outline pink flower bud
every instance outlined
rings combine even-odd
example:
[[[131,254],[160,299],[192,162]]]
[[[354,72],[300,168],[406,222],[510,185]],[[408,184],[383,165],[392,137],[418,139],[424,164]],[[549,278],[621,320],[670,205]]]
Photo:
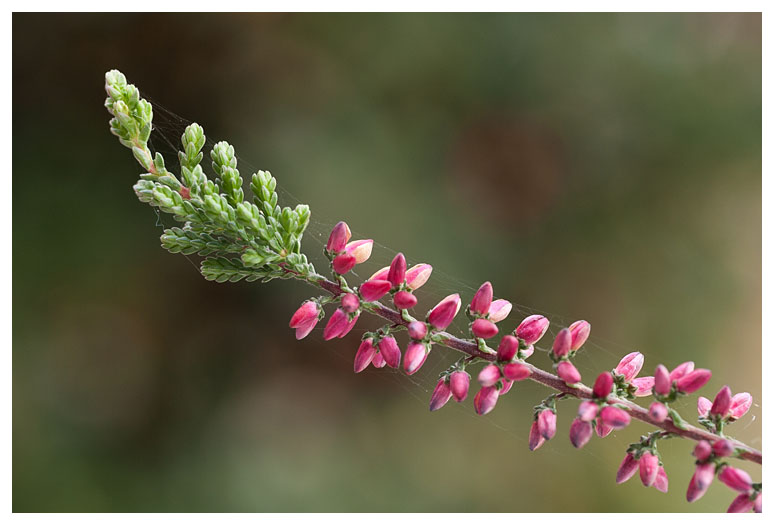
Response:
[[[525,349],[521,350],[521,353],[522,359],[526,359],[531,356],[534,352],[534,345],[530,343]]]
[[[472,324],[471,330],[475,337],[486,339],[493,337],[498,334],[498,329],[496,325],[490,321],[485,319],[480,319],[475,320]]]
[[[598,410],[598,405],[591,401],[584,401],[580,403],[578,410],[578,417],[583,421],[591,421],[597,416]]]
[[[301,340],[309,334],[316,325],[318,321],[320,312],[318,304],[313,301],[306,301],[296,310],[291,319],[289,325],[291,328],[296,330],[296,336],[297,340]]]
[[[564,327],[557,335],[553,343],[552,352],[556,358],[561,358],[568,355],[571,349],[572,336],[570,330]]]
[[[596,432],[599,437],[604,438],[610,434],[614,430],[611,426],[602,421],[600,417],[597,417],[596,422],[595,428]]]
[[[731,456],[734,452],[734,447],[730,440],[722,439],[717,441],[712,445],[712,449],[715,456],[720,457],[726,457]]]
[[[313,301],[305,301],[294,313],[289,323],[289,327],[295,329],[311,320],[317,319],[319,312],[319,306]]]
[[[495,406],[499,396],[498,391],[495,387],[492,386],[488,387],[484,387],[475,395],[474,406],[477,414],[481,415],[485,415],[491,411]]]
[[[373,240],[368,239],[366,240],[359,240],[348,243],[345,247],[345,252],[355,257],[356,264],[361,264],[370,258],[372,252]]]
[[[557,373],[560,378],[567,384],[573,384],[577,383],[581,381],[581,376],[579,372],[575,366],[569,361],[561,361],[557,367]]]
[[[336,256],[333,261],[333,268],[336,273],[341,275],[346,273],[350,271],[356,264],[356,260],[353,255],[344,253]]]
[[[724,386],[717,394],[711,407],[710,412],[711,415],[718,415],[722,417],[726,416],[731,405],[732,395],[731,390],[728,386]]]
[[[661,465],[658,470],[657,476],[654,483],[654,487],[661,492],[666,493],[668,492],[668,479],[664,469]]]
[[[664,365],[660,364],[656,368],[654,376],[654,391],[658,394],[665,396],[669,395],[671,387],[671,383],[669,377],[669,373],[667,369]]]
[[[747,413],[752,404],[752,396],[746,392],[735,394],[732,398],[728,416],[732,419],[739,419]]]
[[[493,297],[493,290],[490,282],[484,282],[475,294],[470,305],[470,311],[475,314],[484,315],[488,313]]]
[[[648,452],[644,452],[639,461],[640,478],[644,486],[649,487],[653,485],[656,479],[658,473],[659,465],[658,457]]]
[[[348,313],[352,313],[356,311],[360,306],[360,302],[358,298],[355,294],[351,293],[347,293],[342,296],[341,303],[341,309]]]
[[[503,299],[493,300],[488,312],[489,320],[495,323],[497,323],[503,320],[508,316],[512,309],[512,304],[508,301]]]
[[[657,402],[653,402],[650,406],[649,411],[649,415],[652,420],[657,423],[661,423],[664,422],[668,415],[668,411],[664,404]]]
[[[580,320],[571,324],[569,328],[571,335],[571,345],[570,349],[574,351],[580,349],[589,337],[591,326],[587,321]]]
[[[509,392],[512,387],[514,382],[509,380],[504,379],[503,381],[502,379],[502,387],[498,392],[500,397],[501,396],[502,396]]]
[[[414,341],[411,341],[408,346],[404,358],[404,370],[407,375],[412,375],[423,365],[427,357],[428,352],[425,344]]]
[[[330,253],[339,253],[343,251],[347,242],[349,241],[351,234],[349,227],[345,222],[339,222],[334,227],[330,235],[326,248]]]
[[[356,353],[354,363],[354,372],[358,373],[364,370],[372,361],[376,353],[376,348],[372,345],[373,340],[369,338],[362,341]]]
[[[457,402],[461,402],[466,399],[468,393],[470,380],[469,374],[463,371],[455,371],[450,376],[450,387],[452,395]]]
[[[483,386],[488,387],[495,385],[501,376],[500,369],[495,365],[491,364],[484,367],[480,372],[478,379],[479,383]]]
[[[394,369],[399,367],[401,356],[401,351],[393,336],[386,336],[380,340],[379,345],[380,353],[383,357],[387,365]]]
[[[417,299],[412,293],[405,291],[400,291],[395,294],[393,298],[396,308],[401,309],[406,309],[413,308],[417,303]]]
[[[615,373],[624,376],[625,381],[629,382],[637,376],[643,366],[644,360],[644,356],[639,352],[633,352],[623,357],[615,369]]]
[[[337,337],[340,338],[344,338],[352,330],[356,323],[358,319],[360,314],[358,314],[346,323],[344,327]],[[350,317],[345,314],[348,320]]]
[[[695,471],[690,481],[687,491],[686,497],[688,502],[693,502],[701,498],[705,493],[713,481],[715,473],[715,465],[712,463],[701,463],[696,466]]]
[[[384,267],[373,274],[369,279],[370,280],[383,280],[387,281],[388,279],[389,267]]]
[[[534,421],[531,426],[529,436],[529,448],[531,452],[539,448],[546,441],[541,435],[538,429],[537,421]]]
[[[748,473],[740,469],[732,467],[726,466],[721,471],[718,476],[719,480],[730,488],[739,492],[748,492],[752,487],[752,480]]]
[[[638,471],[639,463],[633,454],[627,453],[620,465],[616,475],[616,483],[619,484],[626,482]]]
[[[631,418],[627,411],[615,406],[605,406],[600,411],[600,418],[603,423],[617,430],[624,428],[630,423]]]
[[[385,360],[381,353],[378,353],[373,357],[371,365],[379,369],[384,367],[386,364]]]
[[[428,322],[437,329],[442,330],[449,326],[459,310],[461,303],[460,298],[458,294],[451,294],[440,301],[428,314]]]
[[[590,439],[593,433],[593,429],[591,423],[577,418],[573,420],[570,429],[570,441],[575,448],[579,449],[586,445]]]
[[[712,452],[712,446],[707,440],[703,440],[698,442],[694,449],[693,454],[697,459],[701,463],[706,461],[710,456]]]
[[[700,389],[708,382],[712,375],[710,370],[704,369],[697,369],[685,375],[676,381],[676,388],[683,393],[692,393]]]
[[[712,405],[712,402],[708,399],[702,396],[699,396],[697,404],[698,415],[704,417],[708,416]]]
[[[342,309],[337,309],[331,316],[324,330],[323,337],[325,341],[327,341],[337,337],[346,329],[349,322],[347,314]]]
[[[547,318],[541,315],[531,315],[524,319],[516,329],[515,334],[518,338],[522,339],[527,344],[534,344],[543,337],[549,326],[549,322]]]
[[[398,253],[394,258],[391,264],[388,272],[387,279],[394,287],[399,286],[405,281],[406,267],[406,261],[402,253]]]
[[[441,408],[451,399],[452,395],[450,388],[444,378],[441,378],[438,382],[432,394],[430,402],[430,411],[435,411]]]
[[[519,343],[518,339],[515,336],[507,335],[502,338],[497,351],[497,360],[503,362],[508,362],[512,361],[518,351]]]
[[[597,378],[593,386],[593,395],[597,398],[604,399],[611,393],[613,385],[613,378],[610,372],[601,372]]]
[[[370,302],[379,300],[389,292],[392,286],[390,282],[386,280],[372,279],[363,283],[359,288],[359,292],[364,301]]]
[[[754,509],[755,503],[748,494],[740,494],[734,499],[728,508],[727,513],[745,513],[749,512]]]
[[[405,278],[407,286],[411,290],[416,290],[425,284],[431,276],[432,270],[432,266],[428,264],[418,264],[407,270]]]
[[[636,378],[631,381],[632,385],[636,387],[636,391],[634,393],[635,397],[645,397],[651,395],[652,389],[654,385],[655,378],[651,376],[644,377]]]
[[[536,421],[538,426],[538,430],[542,437],[547,440],[551,439],[556,434],[556,414],[550,409],[545,409],[540,412],[539,413]]]
[[[669,377],[670,383],[676,381],[694,370],[694,362],[688,361],[679,365],[670,373]]]
[[[762,513],[762,494],[763,493],[759,492],[756,497],[754,501],[754,509],[753,509],[755,513]]]
[[[512,381],[521,381],[528,378],[531,374],[531,371],[529,367],[521,363],[510,363],[503,366],[503,376]]]
[[[425,338],[427,334],[427,326],[425,323],[418,321],[414,321],[409,323],[408,328],[408,333],[410,337],[415,340],[421,340]]]

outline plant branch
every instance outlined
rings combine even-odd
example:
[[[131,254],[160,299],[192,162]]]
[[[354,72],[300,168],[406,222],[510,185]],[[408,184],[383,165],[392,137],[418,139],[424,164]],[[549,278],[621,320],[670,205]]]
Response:
[[[648,410],[628,400],[616,397],[611,395],[607,398],[610,404],[618,404],[626,406],[632,416],[640,421],[685,438],[697,441],[705,440],[713,442],[720,437],[707,431],[688,424],[683,429],[676,427],[669,418],[660,423],[654,422],[649,415]],[[524,363],[531,369],[531,380],[542,384],[562,393],[570,395],[580,399],[592,399],[593,395],[590,387],[580,383],[574,386],[570,386],[557,376],[529,363]],[[478,358],[490,361],[495,361],[496,355],[481,351],[475,342],[459,338],[446,332],[436,332],[440,339],[438,344]],[[373,313],[395,324],[408,325],[407,321],[403,319],[400,313],[378,302],[373,302],[369,310]],[[732,438],[728,438],[740,452],[738,458],[762,464],[762,452]],[[345,293],[339,285],[319,275],[308,280],[299,274],[294,274],[299,278],[319,287],[335,296]]]

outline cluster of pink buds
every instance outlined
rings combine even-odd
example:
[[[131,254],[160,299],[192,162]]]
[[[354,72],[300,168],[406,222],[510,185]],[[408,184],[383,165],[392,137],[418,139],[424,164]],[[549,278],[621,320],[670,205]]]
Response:
[[[746,472],[725,464],[724,459],[735,455],[736,451],[732,442],[720,436],[725,424],[735,421],[746,414],[752,403],[751,395],[745,392],[733,396],[730,388],[724,385],[712,401],[700,396],[698,402],[699,421],[710,431],[719,435],[718,439],[712,442],[702,440],[695,446],[693,454],[696,459],[695,471],[689,483],[686,495],[687,501],[693,502],[703,497],[716,475],[725,484],[739,493],[730,506],[727,512],[761,512],[761,484],[755,484]],[[675,411],[667,406],[679,397],[695,392],[701,388],[710,380],[711,372],[706,369],[694,369],[694,362],[684,362],[671,371],[661,364],[656,367],[651,392],[656,400],[649,406],[649,416],[656,423],[660,423],[670,416],[674,425],[682,429],[685,423]],[[670,432],[655,432],[645,437],[641,442],[630,446],[617,474],[617,483],[626,482],[639,468],[643,485],[650,486],[651,481],[657,489],[667,491],[667,479],[656,450],[657,440],[672,437]],[[625,375],[634,358],[626,355],[617,371]],[[636,368],[642,367],[642,359]],[[657,475],[652,474],[657,468]]]
[[[448,373],[443,374],[439,380],[432,394],[430,404],[430,410],[433,411],[440,409],[452,398],[459,403],[465,400],[468,394],[470,381],[470,376],[458,363],[453,370]]]
[[[723,429],[725,425],[742,417],[747,413],[752,404],[752,397],[748,392],[744,392],[732,395],[731,390],[728,386],[724,386],[717,394],[713,402],[704,397],[700,396],[697,404],[699,419],[700,423],[712,432],[720,433]]]
[[[372,301],[377,301],[389,292],[393,292],[393,304],[400,310],[413,308],[417,304],[417,300],[413,293],[427,282],[432,272],[432,266],[424,263],[416,265],[408,269],[404,255],[400,252],[394,258],[389,267],[382,268],[361,285],[360,291],[365,300]]]
[[[418,371],[425,362],[430,352],[432,344],[431,339],[433,331],[442,331],[452,323],[461,306],[461,300],[458,294],[453,294],[444,298],[432,309],[427,313],[425,326],[421,327],[419,322],[415,321],[410,322],[408,329],[412,338],[407,348],[404,361],[404,371],[407,375],[411,375]]]
[[[668,492],[668,478],[659,458],[655,451],[646,448],[642,448],[637,450],[628,450],[628,451],[617,472],[616,479],[616,483],[623,483],[633,477],[636,471],[638,471],[642,484],[647,487],[653,486],[658,490],[664,493]]]
[[[674,401],[679,397],[696,391],[706,384],[712,375],[708,369],[694,369],[694,363],[690,361],[681,364],[671,371],[661,364],[656,367],[652,383],[652,388],[648,391],[656,398],[649,408],[649,416],[656,423],[660,423],[666,420],[669,415],[673,417],[676,424],[677,414],[668,407],[669,403]]]
[[[475,294],[466,312],[471,321],[470,330],[474,337],[485,339],[493,338],[499,331],[496,323],[506,318],[510,312],[512,307],[511,303],[503,299],[493,300],[493,289],[490,282],[484,282]]]
[[[341,307],[336,310],[329,319],[323,333],[323,339],[327,341],[334,338],[343,338],[351,331],[358,319],[360,314],[360,300],[353,294],[343,294],[341,301]],[[353,304],[356,304],[355,309],[351,309]]]
[[[614,384],[614,376],[608,372],[602,372],[597,378],[593,386],[592,392],[593,396],[592,400],[582,401],[579,406],[576,419],[572,423],[570,431],[570,440],[574,447],[581,448],[588,443],[594,428],[600,437],[605,437],[613,431],[624,428],[629,424],[631,419],[629,414],[624,408],[609,403],[608,398],[612,391]]]
[[[686,497],[688,502],[695,502],[705,494],[717,474],[720,481],[733,490],[739,493],[728,508],[728,512],[734,513],[755,511],[760,513],[762,508],[761,484],[755,484],[747,473],[740,469],[728,466],[723,459],[734,455],[735,451],[733,444],[727,440],[722,438],[712,443],[702,440],[695,446],[693,454],[696,459],[696,467],[688,487]]]
[[[368,336],[363,339],[356,353],[354,364],[354,371],[358,373],[366,369],[369,364],[373,364],[376,368],[381,368],[386,365],[392,368],[398,368],[401,360],[401,352],[399,347],[392,335],[383,335],[376,340],[373,336]]]
[[[706,369],[694,369],[694,363],[690,361],[680,364],[670,372],[664,365],[659,365],[655,371],[654,382],[654,393],[660,397],[668,398],[668,401],[672,401],[679,395],[691,394],[704,386],[710,379],[712,375],[711,371]]]
[[[654,377],[650,376],[642,377],[637,377],[643,367],[644,361],[644,356],[639,352],[633,352],[623,357],[612,372],[614,379],[614,394],[620,397],[631,399],[637,397],[645,397],[651,395],[654,382]]]
[[[476,378],[480,386],[472,401],[478,415],[488,414],[515,383],[530,378],[555,386],[557,378],[525,362],[549,328],[549,319],[540,315],[531,315],[522,320],[514,331],[501,337],[496,351],[487,344],[500,333],[497,324],[508,316],[512,308],[510,301],[493,298],[493,287],[489,281],[481,285],[466,308],[471,339],[462,340],[444,332],[453,322],[461,307],[461,296],[454,292],[429,310],[424,320],[417,320],[410,312],[418,303],[415,292],[427,282],[432,272],[430,264],[418,264],[408,269],[404,254],[398,253],[389,265],[352,290],[347,284],[343,275],[370,257],[373,241],[367,240],[350,242],[350,229],[343,221],[334,227],[325,250],[338,283],[329,282],[326,290],[335,290],[332,297],[306,300],[293,315],[290,324],[299,340],[306,337],[324,315],[322,306],[339,301],[323,332],[324,340],[343,337],[349,333],[364,310],[381,315],[392,322],[375,331],[365,333],[356,352],[353,367],[357,374],[370,366],[400,368],[408,375],[416,373],[424,364],[434,344],[471,346],[467,357],[460,359],[441,375],[431,395],[430,410],[435,412],[453,399],[459,403],[467,399],[471,380],[467,367],[484,363]],[[668,479],[657,448],[660,440],[674,437],[687,424],[670,405],[680,397],[696,392],[710,380],[711,372],[706,369],[694,369],[694,362],[685,362],[670,371],[663,365],[657,365],[653,376],[639,377],[644,364],[644,354],[632,352],[623,357],[614,369],[598,374],[590,393],[584,393],[581,375],[571,360],[590,336],[590,323],[581,319],[556,333],[550,354],[557,376],[566,384],[535,407],[529,438],[529,448],[534,451],[555,436],[557,427],[557,401],[575,396],[583,398],[570,427],[570,441],[575,448],[583,448],[595,433],[602,438],[629,425],[632,413],[644,421],[644,412],[638,413],[629,400],[649,396],[654,398],[648,409],[648,419],[663,430],[652,432],[630,445],[616,475],[617,484],[625,482],[638,473],[644,486],[667,492]],[[730,387],[724,386],[712,401],[700,396],[697,405],[700,423],[719,439],[698,442],[694,450],[696,469],[687,489],[687,500],[692,502],[703,496],[715,477],[738,493],[728,510],[732,512],[761,511],[761,483],[754,483],[746,472],[727,464],[726,460],[742,454],[732,441],[723,437],[724,426],[744,416],[752,405],[751,395],[746,392],[733,395]],[[405,329],[410,341],[403,355],[393,333]],[[398,313],[376,302],[389,294]]]
[[[581,382],[581,376],[576,367],[572,364],[570,360],[583,345],[589,337],[591,327],[588,322],[582,320],[574,322],[569,328],[562,329],[557,334],[553,343],[551,356],[555,364],[555,368],[559,377],[569,385],[575,384]]]
[[[477,414],[484,415],[490,412],[495,406],[499,397],[508,393],[514,383],[527,379],[531,374],[531,368],[518,356],[520,349],[520,340],[511,335],[506,335],[501,340],[496,353],[496,362],[485,366],[480,372],[478,378],[481,388],[475,397],[474,404]]]
[[[357,264],[365,262],[371,255],[373,244],[373,240],[360,240],[349,242],[351,235],[350,227],[344,222],[339,222],[332,231],[325,249],[327,254],[332,260],[332,267],[335,272],[340,275],[345,274],[351,270]]]

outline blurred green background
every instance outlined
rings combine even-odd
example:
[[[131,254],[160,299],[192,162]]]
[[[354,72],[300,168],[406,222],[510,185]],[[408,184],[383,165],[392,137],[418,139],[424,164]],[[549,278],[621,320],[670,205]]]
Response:
[[[305,240],[307,252],[317,253],[335,221],[346,219],[357,235],[382,243],[358,275],[368,276],[401,249],[412,262],[431,262],[437,271],[421,293],[422,308],[457,290],[467,302],[482,280],[492,280],[497,295],[524,305],[500,326],[512,329],[529,310],[549,311],[555,328],[584,317],[593,324],[593,338],[577,360],[587,382],[634,348],[646,353],[645,371],[690,359],[716,373],[702,393],[710,397],[724,384],[754,394],[756,406],[730,433],[761,448],[761,17],[757,14],[528,14],[524,15],[328,14],[14,14],[13,30],[13,509],[25,511],[722,511],[735,495],[717,481],[703,500],[688,506],[683,498],[693,467],[688,441],[666,441],[662,449],[672,490],[666,496],[633,480],[617,487],[613,476],[628,444],[649,428],[640,422],[576,452],[566,439],[576,402],[560,404],[558,436],[534,454],[526,449],[532,407],[549,392],[530,382],[517,385],[488,417],[474,416],[470,399],[430,415],[426,406],[437,375],[454,357],[436,348],[421,372],[410,378],[386,370],[351,373],[358,332],[377,325],[367,320],[347,339],[323,344],[320,328],[300,343],[286,326],[292,312],[312,290],[297,282],[214,284],[205,281],[185,258],[161,250],[156,214],[130,190],[140,171],[130,154],[108,133],[103,72],[119,67],[156,106],[154,146],[167,155],[189,118],[202,124],[210,140],[228,139],[237,148],[245,180],[255,168],[268,169],[278,178],[285,204],[310,203],[314,221]],[[694,397],[680,411],[694,422]],[[539,352],[530,360],[548,367],[549,359]],[[758,481],[762,469],[745,465]]]

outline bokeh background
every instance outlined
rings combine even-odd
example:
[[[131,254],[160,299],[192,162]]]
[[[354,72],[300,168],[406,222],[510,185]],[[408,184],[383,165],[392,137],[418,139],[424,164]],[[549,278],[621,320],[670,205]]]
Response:
[[[255,168],[268,169],[278,178],[284,203],[309,202],[314,216],[304,246],[316,255],[334,222],[347,219],[356,235],[380,242],[359,277],[387,264],[397,250],[437,268],[421,295],[423,309],[456,290],[467,300],[482,281],[492,280],[495,292],[521,305],[500,327],[512,329],[528,311],[548,311],[555,329],[581,317],[593,323],[593,338],[577,361],[588,382],[634,348],[646,353],[646,369],[690,359],[717,372],[703,393],[711,397],[723,384],[752,393],[757,404],[730,434],[761,447],[761,17],[757,14],[436,14],[14,14],[13,27],[13,509],[22,511],[724,511],[734,494],[717,482],[700,502],[688,506],[683,497],[693,467],[689,442],[669,440],[661,448],[672,488],[667,496],[633,481],[616,487],[613,476],[628,444],[649,428],[638,422],[577,452],[566,439],[576,402],[560,404],[558,437],[533,454],[526,447],[532,407],[549,393],[530,381],[516,386],[489,417],[474,416],[470,400],[430,415],[426,406],[437,375],[454,357],[436,349],[421,372],[410,378],[386,370],[351,373],[359,330],[344,340],[323,344],[320,328],[298,343],[286,325],[292,312],[312,290],[297,282],[217,284],[204,281],[190,261],[160,249],[158,216],[130,190],[140,172],[130,153],[109,134],[102,82],[105,70],[119,67],[156,106],[155,148],[168,155],[189,118],[203,125],[209,139],[233,142],[246,182]],[[694,422],[694,401],[685,401],[680,410]],[[549,366],[548,356],[537,352],[532,361]],[[762,470],[747,464],[755,480]]]

